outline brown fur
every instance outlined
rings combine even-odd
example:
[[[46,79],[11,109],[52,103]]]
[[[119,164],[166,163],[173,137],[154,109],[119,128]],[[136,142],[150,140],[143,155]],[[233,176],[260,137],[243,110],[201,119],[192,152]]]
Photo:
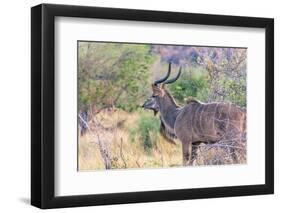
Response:
[[[234,141],[241,140],[246,131],[246,110],[231,103],[202,103],[194,99],[190,99],[185,106],[181,107],[177,104],[169,92],[165,89],[163,85],[158,86],[154,85],[152,87],[154,99],[150,101],[150,105],[154,100],[159,109],[161,120],[161,130],[162,134],[170,139],[178,138],[182,142],[183,154],[183,165],[191,165],[194,158],[192,154],[193,145],[199,142],[214,143],[218,142],[222,140],[229,141]],[[235,152],[232,152],[233,158],[235,161]]]

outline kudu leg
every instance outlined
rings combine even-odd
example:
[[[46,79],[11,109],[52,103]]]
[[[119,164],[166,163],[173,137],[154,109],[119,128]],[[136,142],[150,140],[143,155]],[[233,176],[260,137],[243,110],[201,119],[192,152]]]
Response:
[[[192,144],[189,142],[184,143],[183,141],[182,145],[183,157],[183,166],[187,166],[190,165],[192,157]]]
[[[196,160],[197,156],[198,152],[197,154],[199,147],[200,144],[196,145],[198,144],[193,144],[192,147],[191,160],[190,165],[194,165],[194,161]]]

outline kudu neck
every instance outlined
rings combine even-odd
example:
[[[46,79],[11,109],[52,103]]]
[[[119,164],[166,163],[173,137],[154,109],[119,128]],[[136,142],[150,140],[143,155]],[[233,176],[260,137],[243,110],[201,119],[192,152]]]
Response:
[[[163,97],[159,98],[159,101],[161,105],[160,108],[161,108],[162,105],[162,107],[163,109],[168,108],[180,108],[180,107],[176,102],[170,93],[165,89],[165,93]]]
[[[166,93],[164,96],[164,97],[159,98],[159,105],[161,117],[162,120],[166,126],[167,127],[171,129],[175,129],[174,128],[175,121],[180,111],[180,107],[175,101],[171,95],[167,92]]]

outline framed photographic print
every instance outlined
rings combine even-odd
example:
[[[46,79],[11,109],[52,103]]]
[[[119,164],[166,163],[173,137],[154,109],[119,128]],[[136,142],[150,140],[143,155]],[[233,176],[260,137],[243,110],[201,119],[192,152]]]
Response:
[[[273,194],[274,188],[274,19],[248,17],[107,8],[43,4],[31,8],[31,83],[32,109],[31,166],[31,204],[41,208],[51,208],[145,202],[267,194]]]

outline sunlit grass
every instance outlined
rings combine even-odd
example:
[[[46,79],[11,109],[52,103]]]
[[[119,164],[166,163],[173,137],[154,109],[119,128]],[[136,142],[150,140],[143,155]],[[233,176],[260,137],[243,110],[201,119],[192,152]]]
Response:
[[[100,113],[97,119],[101,122],[103,126],[110,129],[108,131],[99,129],[98,132],[100,139],[106,144],[111,156],[112,168],[149,168],[162,167],[181,166],[182,162],[181,148],[181,144],[179,143],[175,145],[168,143],[159,133],[155,139],[155,143],[150,152],[146,151],[138,133],[134,137],[134,141],[130,135],[130,130],[136,127],[140,114],[139,112],[129,113],[122,111],[117,111],[111,112]],[[80,171],[91,170],[104,169],[104,165],[97,139],[97,135],[90,132],[80,137],[78,147],[79,151],[78,162]]]
[[[79,171],[88,171],[105,169],[105,165],[101,154],[99,140],[103,143],[103,147],[106,147],[110,156],[111,169],[125,169],[148,168],[154,168],[177,167],[182,166],[182,149],[181,144],[179,141],[175,144],[170,143],[159,133],[153,136],[154,143],[151,149],[148,152],[145,148],[143,140],[139,132],[134,133],[134,137],[132,139],[132,129],[137,129],[139,119],[143,116],[153,116],[151,112],[138,112],[130,113],[120,110],[107,111],[99,113],[96,119],[102,127],[96,127],[90,123],[91,128],[91,132],[88,132],[84,135],[79,137],[78,148],[78,167]],[[212,148],[208,147],[208,145],[201,144],[198,150],[196,159],[193,165],[195,166],[202,165],[213,165],[232,164],[234,163],[226,150],[218,147]],[[242,164],[246,163],[246,152],[238,152],[238,163]]]

